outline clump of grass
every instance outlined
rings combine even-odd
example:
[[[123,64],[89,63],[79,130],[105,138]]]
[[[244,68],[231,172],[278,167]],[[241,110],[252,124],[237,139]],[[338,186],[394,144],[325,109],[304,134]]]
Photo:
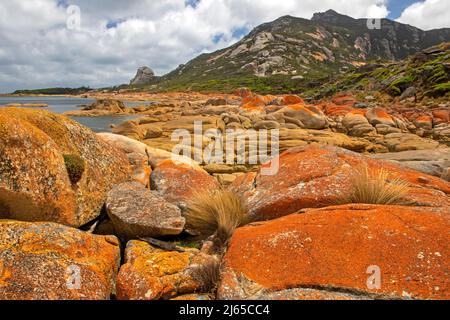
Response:
[[[233,192],[228,190],[220,189],[210,191],[196,192],[187,204],[187,210],[185,214],[187,228],[199,233],[206,238],[213,235],[215,244],[221,246],[225,246],[237,228],[248,223],[247,212],[246,207],[240,197]]]
[[[405,181],[399,178],[389,179],[390,174],[386,169],[382,168],[369,170],[368,165],[357,168],[352,177],[352,189],[350,194],[339,202],[341,204],[357,203],[372,204],[381,204],[388,205],[403,204],[403,198],[409,193],[409,184]]]
[[[208,292],[213,294],[216,290],[220,279],[220,268],[221,266],[220,261],[214,259],[202,265],[196,266],[191,269],[191,277],[195,280],[200,283],[200,290],[204,293]]]
[[[68,155],[63,155],[64,160],[65,164],[71,183],[74,184],[78,183],[80,181],[85,170],[85,163],[83,159],[79,156],[77,155],[70,154]]]

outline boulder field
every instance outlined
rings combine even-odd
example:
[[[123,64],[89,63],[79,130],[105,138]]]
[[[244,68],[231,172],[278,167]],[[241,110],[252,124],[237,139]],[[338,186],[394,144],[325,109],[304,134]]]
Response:
[[[116,127],[113,133],[94,133],[66,117],[39,110],[0,108],[0,299],[47,300],[103,300],[107,299],[134,300],[287,299],[304,300],[427,299],[450,299],[449,274],[450,188],[448,169],[448,147],[445,141],[448,118],[442,108],[425,112],[428,118],[417,117],[400,108],[381,107],[343,95],[312,105],[295,96],[260,96],[241,89],[239,95],[225,96],[196,95],[194,100],[188,102],[189,96],[177,96],[186,102],[178,105],[173,94],[168,94],[163,104],[149,108],[144,117],[131,124]],[[178,128],[195,137],[194,123],[202,119],[207,129],[265,129],[276,128],[280,130],[280,156],[261,165],[198,163],[188,157],[173,154],[170,136]],[[214,248],[214,238],[200,239],[186,229],[187,205],[194,195],[221,188],[234,191],[246,204],[249,223],[237,229],[221,250]],[[365,168],[370,172],[387,171],[389,183],[401,181],[408,186],[396,204],[342,204],[342,199],[348,199],[355,186],[354,176],[358,168]],[[273,175],[265,175],[269,167],[277,168]],[[204,276],[218,281],[210,286]],[[193,144],[192,152],[202,152]],[[130,135],[120,132],[125,126]],[[207,138],[201,146],[211,143]],[[435,135],[437,129],[444,135]]]
[[[360,97],[344,94],[314,102],[307,102],[295,95],[258,95],[242,88],[232,95],[211,97],[211,95],[185,94],[159,95],[149,96],[155,103],[143,112],[140,118],[128,121],[113,128],[114,133],[138,140],[151,147],[165,150],[171,152],[179,141],[170,139],[176,130],[181,129],[188,131],[191,138],[190,153],[198,157],[206,147],[214,141],[211,137],[202,136],[200,144],[192,143],[198,135],[195,129],[195,124],[201,122],[203,132],[214,128],[225,134],[227,130],[240,130],[247,134],[250,130],[279,130],[279,150],[283,152],[293,147],[302,146],[316,143],[339,147],[360,153],[377,154],[433,150],[433,152],[448,152],[450,135],[450,104],[446,103],[414,103],[409,100],[386,102],[372,96]],[[253,171],[254,167],[228,164],[229,169],[225,174],[222,166],[218,171],[207,170],[227,186],[242,173]],[[414,169],[446,179],[448,165],[440,163],[445,167],[430,171],[430,166],[415,166]],[[246,142],[246,146],[256,142],[250,138]],[[207,166],[211,163],[203,162],[201,166]],[[189,150],[189,142],[185,147]]]

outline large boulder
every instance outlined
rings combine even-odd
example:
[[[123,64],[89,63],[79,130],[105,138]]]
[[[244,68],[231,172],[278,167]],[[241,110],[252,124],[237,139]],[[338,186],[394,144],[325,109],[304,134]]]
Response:
[[[135,119],[137,120],[129,120],[122,123],[112,128],[112,133],[128,137],[134,139],[138,140],[142,140],[145,136],[146,133],[143,127],[139,125],[139,120]]]
[[[276,112],[272,114],[275,117],[282,115],[286,123],[292,123],[297,125],[301,128],[308,129],[318,129],[316,130],[324,129],[328,127],[328,123],[326,118],[324,114],[317,107],[313,106],[306,106],[303,104],[295,104],[287,106]]]
[[[450,227],[449,207],[436,208],[362,205],[348,205],[307,211],[307,213],[290,215],[276,220],[252,225],[238,229],[235,233],[225,256],[221,282],[218,294],[218,299],[411,299],[450,299],[448,264],[450,251],[448,231]]]
[[[381,124],[390,125],[388,126],[396,127],[396,124],[394,120],[388,113],[385,109],[378,107],[370,109],[366,112],[366,116],[369,122],[374,126]]]
[[[121,100],[108,99],[101,99],[89,105],[85,106],[80,110],[69,111],[64,113],[65,115],[70,116],[90,116],[88,117],[102,116],[116,114],[122,114],[131,112],[126,108],[125,104]]]
[[[83,225],[98,217],[106,198],[106,194],[113,185],[125,181],[129,178],[130,166],[125,154],[96,137],[92,131],[65,117],[47,112],[24,109],[5,108],[0,110],[0,218],[5,218],[28,221],[50,221],[76,227]]]
[[[193,276],[192,268],[207,262],[209,258],[200,253],[197,249],[187,249],[183,252],[171,251],[165,251],[154,247],[147,243],[140,241],[130,241],[127,245],[125,253],[125,263],[121,268],[117,280],[117,298],[120,300],[149,300],[168,299],[187,294],[191,294],[195,292],[200,292],[201,284],[197,277]]]
[[[399,152],[413,150],[429,150],[434,149],[439,147],[439,142],[433,140],[420,137],[416,134],[399,132],[400,133],[389,133],[382,137],[378,142],[377,138],[375,141],[386,146],[391,152]]]
[[[180,162],[171,158],[160,163],[152,173],[151,178],[151,185],[152,189],[157,191],[163,198],[185,210],[186,204],[195,192],[200,192],[213,189],[217,189],[221,186],[216,179],[201,168],[196,166],[192,166],[186,163]]]
[[[364,115],[364,113],[355,111],[356,112],[350,112],[345,115],[342,121],[343,126],[346,128],[349,135],[358,137],[362,137],[372,133],[376,132],[375,128],[372,126]]]
[[[97,236],[64,226],[52,223],[31,223],[6,220],[0,220],[0,300],[100,300],[109,299],[111,295],[115,293],[115,279],[120,263],[120,251],[118,239],[112,236]]]
[[[184,163],[189,166],[200,168],[197,162],[196,162],[190,158],[172,153],[167,151],[151,147],[143,143],[133,139],[120,135],[109,133],[99,133],[98,136],[103,140],[112,146],[121,150],[127,154],[139,154],[143,156],[148,158],[148,161],[152,168],[156,168],[160,163],[166,160],[173,159],[179,162]]]
[[[377,150],[383,147],[380,145],[375,145],[366,139],[353,137],[340,133],[333,132],[326,130],[293,129],[280,129],[279,134],[279,142],[280,152],[283,152],[294,147],[302,146],[308,144],[317,144],[335,146],[357,152],[365,152]]]
[[[372,158],[386,160],[398,163],[411,169],[431,175],[445,179],[447,171],[450,169],[450,148],[438,148],[440,149],[424,150],[415,150],[391,153],[377,154],[371,156]]]
[[[382,168],[388,170],[391,179],[400,178],[410,184],[409,192],[403,200],[407,204],[429,206],[450,206],[450,183],[437,178],[420,173],[389,162],[371,159],[365,156],[346,150],[334,147],[311,145],[312,146],[293,148],[280,155],[278,172],[275,176],[262,174],[263,171],[249,173],[236,179],[231,188],[246,198],[250,209],[249,213],[257,219],[271,219],[296,212],[301,209],[308,208],[315,208],[329,206],[348,196],[352,189],[352,175],[355,169],[361,166],[367,166],[369,170],[378,170]],[[276,159],[270,163],[263,165],[263,170],[276,165]]]
[[[113,223],[115,231],[120,236],[125,239],[137,239],[141,237],[149,237],[156,238],[164,236],[180,234],[183,230],[185,223],[185,218],[182,217],[180,209],[176,206],[167,202],[154,191],[147,190],[143,185],[136,182],[128,182],[116,186],[108,193],[108,197],[106,203],[106,208],[109,216]]]

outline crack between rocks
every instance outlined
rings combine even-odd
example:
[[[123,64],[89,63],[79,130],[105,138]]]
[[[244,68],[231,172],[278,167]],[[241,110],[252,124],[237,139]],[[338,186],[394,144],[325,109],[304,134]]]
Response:
[[[321,291],[333,294],[346,294],[361,298],[364,298],[376,300],[402,300],[399,297],[387,294],[376,293],[372,293],[362,290],[349,288],[319,285],[306,285],[302,286],[298,286],[288,287],[283,290],[273,291],[270,293],[274,293],[286,290],[303,289],[307,289]]]

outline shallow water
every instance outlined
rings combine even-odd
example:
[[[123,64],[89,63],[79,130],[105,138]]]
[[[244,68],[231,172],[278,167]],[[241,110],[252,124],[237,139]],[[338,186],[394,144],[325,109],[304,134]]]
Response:
[[[48,104],[48,108],[34,108],[40,110],[47,110],[58,114],[62,114],[68,111],[79,110],[78,106],[84,104],[89,104],[94,102],[94,99],[73,98],[65,97],[0,97],[0,106],[13,103],[16,104],[41,103]],[[128,116],[110,115],[112,116],[90,117],[69,117],[96,132],[111,132],[111,125],[117,125],[125,121],[140,117],[135,115]],[[124,102],[127,107],[132,107],[138,105],[147,104],[144,102]]]

